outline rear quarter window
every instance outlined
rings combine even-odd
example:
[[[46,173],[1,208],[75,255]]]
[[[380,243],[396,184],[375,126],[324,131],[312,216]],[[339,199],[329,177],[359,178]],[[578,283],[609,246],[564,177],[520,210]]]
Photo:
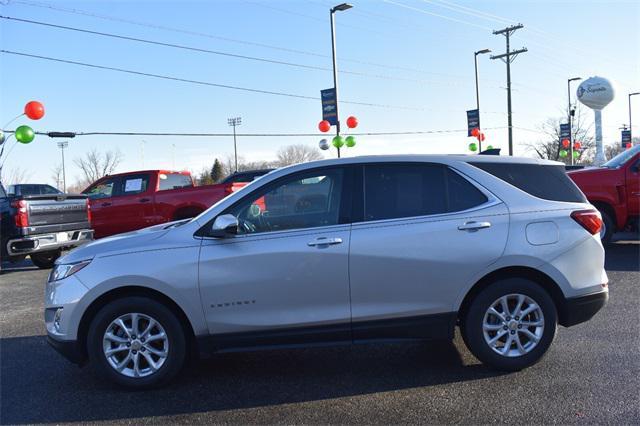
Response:
[[[191,178],[189,175],[177,173],[159,173],[159,191],[170,190],[188,187],[192,187],[193,185]]]
[[[495,163],[471,162],[470,164],[502,180],[535,197],[547,200],[566,202],[587,202],[585,196],[567,175],[563,165],[547,165],[512,163]]]

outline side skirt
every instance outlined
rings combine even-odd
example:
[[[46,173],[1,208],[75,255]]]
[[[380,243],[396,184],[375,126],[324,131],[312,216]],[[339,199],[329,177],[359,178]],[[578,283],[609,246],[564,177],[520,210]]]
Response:
[[[201,336],[197,337],[199,351],[201,355],[216,353],[255,351],[260,350],[345,345],[365,343],[384,343],[429,340],[453,340],[457,312],[448,313],[376,320],[308,327],[283,328],[274,330],[258,331]]]

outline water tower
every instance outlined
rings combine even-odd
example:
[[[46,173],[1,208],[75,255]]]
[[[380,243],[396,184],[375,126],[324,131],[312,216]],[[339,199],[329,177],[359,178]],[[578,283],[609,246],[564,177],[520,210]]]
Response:
[[[594,162],[597,165],[601,165],[606,161],[604,151],[602,137],[602,132],[601,111],[614,99],[615,93],[612,83],[608,79],[596,76],[594,76],[582,82],[577,89],[577,98],[581,103],[594,110],[595,122],[596,152]]]

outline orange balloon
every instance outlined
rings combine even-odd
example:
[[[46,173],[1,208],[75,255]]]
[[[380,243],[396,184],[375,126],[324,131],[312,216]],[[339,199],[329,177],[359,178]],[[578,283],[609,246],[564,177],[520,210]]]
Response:
[[[479,134],[479,129],[477,128],[473,128],[471,132],[471,135],[475,137],[477,137]]]
[[[568,148],[570,145],[570,143],[568,139],[564,139],[563,138],[562,143],[563,148]]]
[[[581,148],[581,143],[578,141],[577,140],[574,144],[574,149],[576,150],[580,150]]]

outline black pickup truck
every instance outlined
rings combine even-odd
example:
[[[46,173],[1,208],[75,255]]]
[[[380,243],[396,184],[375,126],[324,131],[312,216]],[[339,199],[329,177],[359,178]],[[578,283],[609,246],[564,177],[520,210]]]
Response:
[[[91,229],[89,204],[85,195],[58,194],[26,195],[7,194],[4,188],[0,182],[0,260],[14,262],[20,261],[28,255],[36,266],[44,269],[52,267],[55,261],[60,255],[62,250],[71,248],[87,242],[93,239],[93,230]]]

